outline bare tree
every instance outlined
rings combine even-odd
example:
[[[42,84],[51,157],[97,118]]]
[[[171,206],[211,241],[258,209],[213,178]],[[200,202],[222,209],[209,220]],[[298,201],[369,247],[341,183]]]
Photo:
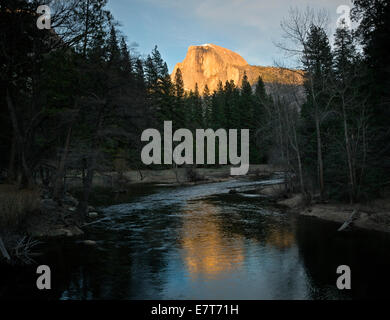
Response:
[[[325,30],[328,24],[329,18],[327,11],[323,10],[316,11],[308,7],[303,11],[296,8],[291,8],[289,12],[289,17],[285,19],[281,22],[281,27],[283,31],[283,37],[284,41],[276,44],[288,57],[295,57],[297,65],[296,69],[303,68],[307,63],[305,56],[309,51],[308,44],[310,35],[313,30]],[[324,197],[324,171],[321,130],[321,123],[329,114],[328,108],[334,98],[331,96],[327,98],[326,106],[320,108],[318,101],[319,98],[328,92],[327,82],[329,81],[325,75],[316,79],[316,85],[313,76],[310,72],[305,72],[306,88],[309,94],[314,107],[312,116],[315,122],[315,126],[317,141],[317,152],[318,178],[321,201]]]

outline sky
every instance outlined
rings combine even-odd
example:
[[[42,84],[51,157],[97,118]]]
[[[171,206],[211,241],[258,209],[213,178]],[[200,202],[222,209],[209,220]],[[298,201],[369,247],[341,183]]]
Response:
[[[120,29],[130,45],[134,42],[138,44],[137,51],[143,55],[149,54],[156,44],[170,71],[172,71],[176,63],[183,61],[189,46],[210,43],[221,46],[239,53],[250,65],[275,66],[275,62],[288,66],[292,64],[274,44],[282,39],[282,31],[280,25],[282,19],[288,17],[289,8],[305,9],[308,5],[314,9],[326,9],[329,13],[330,20],[329,27],[330,34],[333,34],[339,17],[337,10],[338,6],[347,5],[352,7],[351,0],[191,0],[109,0],[108,7],[113,14],[114,18],[120,22]]]

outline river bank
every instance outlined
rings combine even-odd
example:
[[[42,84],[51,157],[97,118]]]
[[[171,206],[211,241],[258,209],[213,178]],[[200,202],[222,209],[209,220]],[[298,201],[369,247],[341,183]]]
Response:
[[[340,223],[340,226],[350,220],[349,227],[376,231],[390,233],[390,210],[388,206],[384,207],[377,204],[383,202],[390,202],[390,201],[381,200],[377,200],[368,205],[327,204],[315,204],[309,206],[300,212],[301,216],[306,216],[318,218],[324,220]]]
[[[362,229],[390,233],[390,192],[387,192],[382,199],[373,200],[367,203],[361,203],[352,205],[338,202],[333,202],[321,203],[315,200],[307,200],[302,194],[289,192],[285,183],[281,182],[270,185],[257,185],[245,190],[231,190],[231,193],[238,193],[257,194],[268,199],[274,203],[274,205],[282,208],[291,214],[315,218],[326,221],[334,222],[340,224],[340,231],[347,229]]]
[[[22,242],[32,239],[79,238],[84,236],[83,228],[96,220],[99,216],[99,211],[90,205],[87,217],[81,216],[78,211],[79,200],[82,196],[80,178],[67,179],[66,187],[67,191],[63,199],[59,202],[52,199],[49,191],[39,187],[35,190],[20,190],[14,185],[0,185],[0,208],[0,236],[2,253],[0,257],[9,260],[9,256],[18,258],[20,249],[24,252],[31,251],[30,245]],[[93,193],[91,197],[98,204],[103,204],[100,198],[107,200],[107,197],[113,199],[114,203],[131,202],[133,196],[138,196],[138,189],[143,190],[149,186],[166,187],[190,186],[223,182],[238,178],[230,176],[230,165],[219,168],[202,168],[196,169],[184,168],[161,170],[147,170],[137,171],[131,170],[121,174],[109,172],[97,174],[93,181]],[[265,165],[252,165],[245,178],[251,178],[264,179],[282,168]],[[106,200],[106,204],[111,202]]]
[[[388,194],[382,199],[373,200],[365,204],[354,204],[354,205],[343,203],[318,203],[314,201],[307,202],[302,194],[289,194],[283,193],[282,199],[277,197],[276,204],[287,208],[290,212],[298,214],[302,216],[311,217],[327,221],[335,222],[340,224],[340,231],[346,228],[362,229],[390,233],[390,197]],[[268,188],[268,195],[275,191],[275,186]],[[280,185],[279,195],[284,186]]]
[[[93,180],[93,187],[108,188],[118,189],[119,188],[139,184],[159,184],[180,185],[188,185],[210,183],[229,180],[238,178],[235,176],[231,176],[230,173],[231,166],[226,165],[218,168],[194,168],[190,167],[184,168],[176,168],[156,170],[127,170],[121,173],[115,172],[96,173]],[[250,165],[249,171],[244,177],[252,176],[262,178],[269,176],[276,172],[284,170],[283,167],[268,165]],[[82,187],[81,176],[76,174],[66,178],[66,182],[69,189],[76,189]]]

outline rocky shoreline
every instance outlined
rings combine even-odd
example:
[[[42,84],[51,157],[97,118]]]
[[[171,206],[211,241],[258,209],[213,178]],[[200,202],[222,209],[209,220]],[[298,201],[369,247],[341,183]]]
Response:
[[[386,210],[384,211],[377,207],[360,206],[356,206],[340,204],[315,204],[307,207],[299,213],[303,216],[315,217],[324,220],[336,222],[342,224],[346,223],[350,219],[351,219],[350,228],[364,229],[369,230],[390,233],[390,211]],[[352,220],[351,217],[350,216],[356,213]]]
[[[351,205],[343,203],[321,203],[315,200],[307,201],[303,195],[298,193],[290,193],[286,191],[286,187],[284,183],[264,186],[257,186],[251,190],[246,190],[246,192],[251,194],[255,193],[269,199],[277,206],[282,208],[291,214],[296,214],[302,216],[310,217],[333,222],[340,224],[340,231],[347,229],[361,229],[381,232],[390,233],[390,197],[373,201],[367,204],[361,204]],[[236,190],[232,190],[231,193],[240,193]]]
[[[340,227],[339,232],[346,228],[362,229],[390,233],[390,200],[388,199],[375,200],[368,204],[361,204],[351,205],[343,203],[317,203],[313,202],[306,204],[303,195],[299,194],[294,194],[287,199],[278,201],[277,204],[285,207],[291,212],[297,213],[302,216],[318,218],[318,219],[340,223]]]
[[[12,264],[22,262],[20,263],[28,264],[32,261],[32,257],[37,254],[35,248],[39,244],[43,241],[50,239],[69,238],[76,238],[84,236],[83,228],[89,220],[97,218],[99,214],[94,207],[89,207],[89,214],[85,217],[78,212],[79,201],[68,192],[60,203],[50,198],[49,192],[45,190],[41,190],[41,196],[39,210],[28,213],[21,224],[16,227],[3,228],[0,234],[1,248],[0,261],[2,257],[7,262]],[[85,245],[90,245],[86,239]]]

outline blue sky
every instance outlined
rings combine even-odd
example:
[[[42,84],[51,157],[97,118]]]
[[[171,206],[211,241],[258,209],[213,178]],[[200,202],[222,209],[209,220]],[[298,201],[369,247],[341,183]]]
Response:
[[[338,16],[336,10],[341,5],[351,5],[351,0],[225,0],[109,0],[108,7],[121,25],[120,29],[126,37],[129,43],[135,42],[139,44],[137,51],[142,54],[149,54],[156,44],[168,65],[171,72],[175,64],[182,61],[185,57],[187,49],[190,45],[199,45],[207,43],[213,43],[232,50],[242,55],[247,62],[254,65],[273,65],[275,61],[289,63],[283,60],[283,56],[279,49],[275,47],[274,42],[278,42],[281,38],[280,21],[287,16],[290,6],[304,9],[308,6],[315,8],[324,8],[329,11],[331,32],[333,32]]]

